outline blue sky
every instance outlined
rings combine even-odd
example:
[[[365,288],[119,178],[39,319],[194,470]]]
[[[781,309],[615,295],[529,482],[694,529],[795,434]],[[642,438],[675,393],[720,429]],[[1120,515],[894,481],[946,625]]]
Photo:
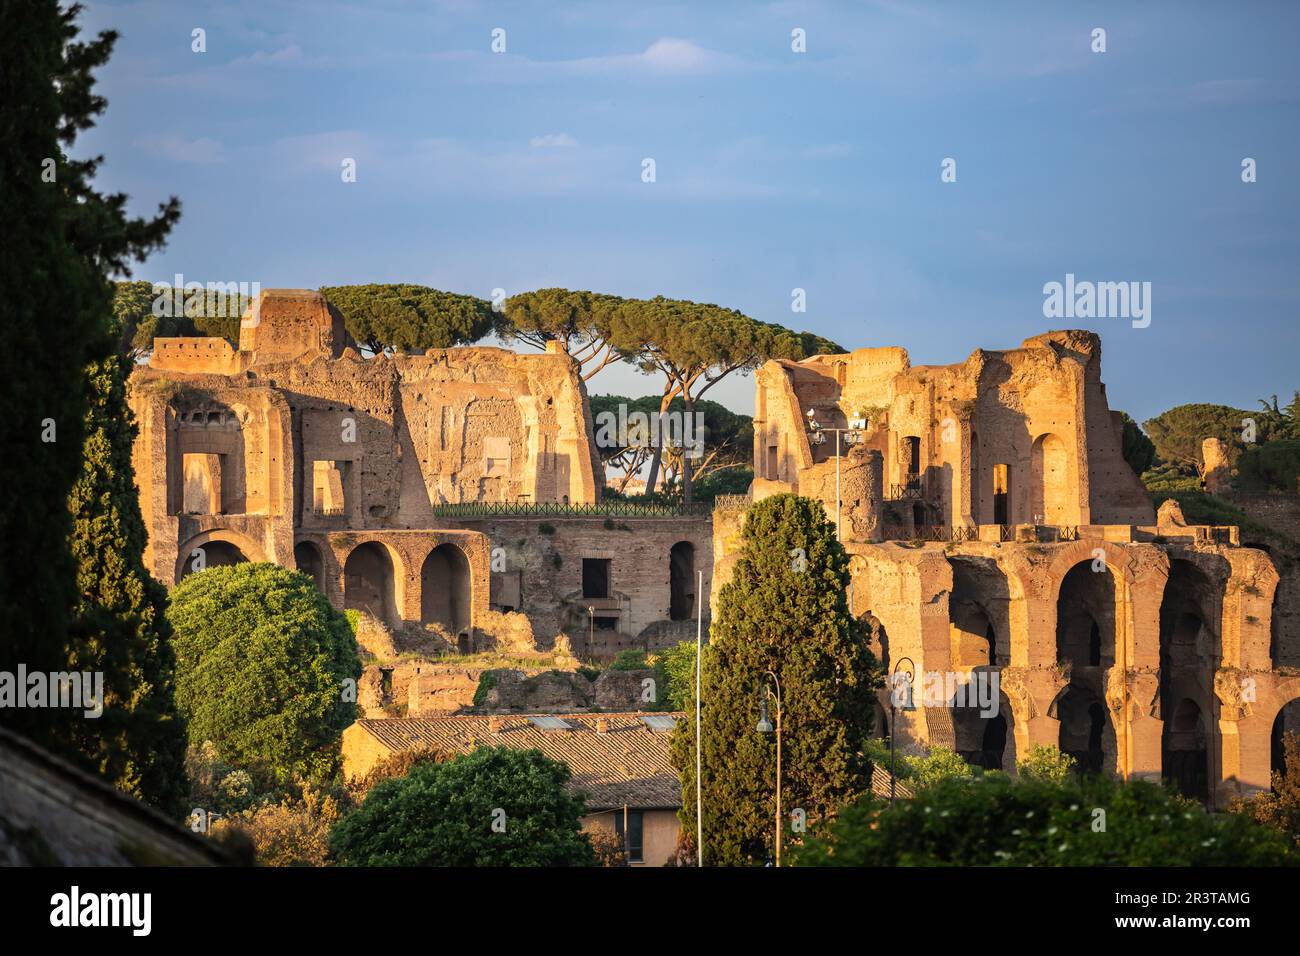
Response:
[[[904,345],[916,365],[962,361],[973,349],[1009,347],[1052,326],[1079,325],[1101,332],[1110,402],[1141,420],[1177,403],[1208,400],[1256,408],[1256,398],[1300,389],[1300,190],[1297,186],[1300,4],[1255,2],[787,3],[747,4],[383,2],[359,3],[246,1],[215,4],[89,2],[82,29],[115,28],[123,35],[99,82],[110,108],[76,151],[106,154],[101,187],[128,192],[139,214],[175,193],[184,214],[166,249],[135,270],[138,278],[260,282],[264,288],[403,281],[485,296],[549,286],[716,302],[766,320],[815,331],[849,347]],[[1124,319],[1047,320],[1042,286],[1069,273],[1090,281],[1150,281],[1152,324],[1139,330]],[[590,383],[594,392],[651,393],[656,381],[609,368]],[[753,384],[743,379],[721,384],[709,396],[750,412]],[[1241,182],[1242,158],[1257,160],[1258,182]],[[806,289],[807,313],[791,313],[793,288]],[[956,159],[957,182],[940,182],[941,161]],[[192,29],[205,29],[207,53],[191,52]],[[357,182],[342,182],[342,159],[356,159]],[[655,159],[657,181],[642,183],[642,159]],[[807,53],[791,52],[793,29],[805,30]],[[1106,53],[1091,52],[1095,27],[1106,29]],[[491,52],[493,29],[505,29],[506,53]]]

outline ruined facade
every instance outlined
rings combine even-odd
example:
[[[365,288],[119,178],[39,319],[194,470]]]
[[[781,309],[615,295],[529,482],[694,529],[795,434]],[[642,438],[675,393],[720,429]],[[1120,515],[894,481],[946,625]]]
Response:
[[[890,705],[910,695],[916,710],[896,710],[899,743],[946,744],[976,764],[1008,770],[1034,744],[1055,744],[1088,769],[1169,781],[1215,806],[1266,787],[1279,759],[1281,730],[1300,730],[1300,676],[1291,642],[1275,625],[1279,576],[1267,552],[1241,546],[1238,528],[1189,526],[1171,501],[1155,516],[1149,497],[1122,455],[1120,417],[1109,410],[1100,374],[1100,341],[1092,332],[1061,331],[1030,338],[1017,350],[976,352],[958,366],[911,366],[904,349],[884,348],[763,365],[757,377],[754,499],[785,491],[821,499],[851,557],[853,612],[867,624],[887,672],[899,671],[899,697],[883,689],[877,727],[888,733]],[[740,523],[736,513],[715,512],[715,578],[724,581]],[[978,686],[997,701],[992,709],[969,706]]]
[[[318,292],[267,289],[250,307],[241,322],[239,350],[215,338],[159,338],[148,365],[131,375],[130,401],[140,427],[133,458],[149,540],[146,561],[154,576],[168,585],[201,568],[244,560],[271,561],[307,572],[335,606],[364,610],[396,631],[431,627],[453,647],[466,650],[493,646],[489,626],[502,625],[501,614],[524,613],[543,645],[567,629],[598,652],[646,644],[671,618],[672,595],[687,588],[673,573],[673,548],[692,550],[691,567],[710,567],[708,526],[683,526],[654,518],[622,518],[612,534],[586,534],[579,506],[596,504],[603,483],[585,391],[571,358],[559,351],[524,356],[503,349],[467,347],[364,359],[347,336],[341,317]]]

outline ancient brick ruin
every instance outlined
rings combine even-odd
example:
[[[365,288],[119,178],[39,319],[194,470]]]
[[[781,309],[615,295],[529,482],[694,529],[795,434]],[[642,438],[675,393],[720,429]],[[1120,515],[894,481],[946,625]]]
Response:
[[[244,560],[271,561],[307,572],[336,607],[363,609],[399,636],[417,631],[462,652],[500,646],[547,647],[563,632],[574,646],[597,654],[667,642],[694,619],[695,567],[708,572],[711,562],[708,521],[634,516],[617,518],[584,516],[580,506],[597,504],[602,485],[586,393],[570,360],[563,352],[523,355],[497,348],[432,349],[422,355],[361,357],[339,317],[318,292],[267,289],[242,318],[239,350],[220,338],[159,338],[149,363],[131,376],[131,404],[140,427],[133,457],[149,539],[146,561],[155,577],[169,585],[200,568]]]
[[[897,714],[898,741],[949,745],[973,762],[1009,770],[1033,744],[1056,744],[1086,767],[1137,777],[1168,778],[1214,805],[1267,786],[1283,729],[1300,729],[1300,635],[1269,553],[1242,545],[1238,528],[1188,525],[1172,504],[1154,514],[1146,491],[1122,456],[1120,419],[1107,405],[1098,336],[1080,331],[1049,332],[1005,351],[979,350],[957,366],[912,366],[903,349],[883,348],[766,364],[756,374],[755,479],[749,497],[721,501],[711,517],[621,515],[597,510],[602,483],[585,388],[568,356],[473,347],[363,360],[325,299],[308,291],[267,291],[244,316],[239,350],[218,339],[159,339],[150,363],[131,376],[131,403],[140,424],[135,460],[153,573],[170,586],[201,566],[264,559],[307,571],[335,606],[364,609],[398,636],[417,630],[445,650],[561,648],[579,657],[607,656],[625,647],[659,648],[693,635],[695,614],[729,575],[746,507],[767,495],[789,491],[822,500],[852,558],[851,604],[889,670],[909,660],[919,700],[925,674],[956,675],[959,682],[999,680],[995,715],[960,706],[924,706]],[[408,674],[374,674],[376,709],[396,699],[415,701],[405,713],[449,712],[473,694],[473,677],[421,665]],[[887,729],[891,695],[884,689],[878,726]]]
[[[1172,501],[1154,515],[1149,497],[1121,454],[1121,419],[1109,410],[1100,374],[1100,341],[1092,332],[1061,331],[1030,338],[1018,349],[976,352],[958,366],[912,366],[904,349],[884,348],[766,364],[757,374],[754,499],[785,491],[819,498],[834,517],[838,482],[840,535],[852,559],[851,607],[868,625],[885,668],[911,671],[915,710],[898,713],[897,739],[950,746],[975,763],[1009,770],[1033,744],[1055,744],[1090,768],[1158,780],[1162,775],[1220,807],[1232,796],[1267,788],[1282,729],[1300,729],[1299,713],[1300,673],[1293,666],[1300,635],[1280,633],[1275,620],[1279,575],[1267,552],[1241,546],[1237,527],[1188,526]],[[1000,704],[993,715],[957,703],[951,684],[940,706],[920,706],[925,676],[954,674],[957,687],[998,676]],[[715,512],[715,578],[724,582],[741,515]],[[888,726],[889,689],[881,692],[880,728]]]

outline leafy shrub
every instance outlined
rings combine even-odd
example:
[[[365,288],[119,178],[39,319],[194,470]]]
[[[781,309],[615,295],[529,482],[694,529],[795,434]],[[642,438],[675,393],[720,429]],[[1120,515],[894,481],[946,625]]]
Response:
[[[1017,760],[1017,772],[1022,780],[1039,780],[1051,783],[1062,783],[1068,778],[1076,763],[1074,758],[1061,752],[1055,745],[1032,745],[1025,756]]]
[[[647,669],[650,665],[645,652],[638,649],[628,649],[619,653],[611,666],[612,670],[626,671]]]
[[[894,754],[894,775],[897,780],[907,780],[913,789],[930,785],[949,778],[968,778],[985,772],[968,763],[954,751],[941,745],[935,745],[924,755],[915,755],[898,752]],[[873,763],[888,771],[890,767],[890,758],[888,741],[874,737],[866,743],[865,751]]]
[[[693,707],[696,673],[696,642],[685,641],[664,650],[656,656],[654,664],[656,685],[659,690],[659,697],[664,709],[678,711]]]
[[[476,707],[482,707],[486,705],[488,693],[498,685],[498,679],[497,674],[493,671],[484,671],[480,676],[478,687],[476,689],[472,704]]]
[[[257,864],[265,866],[329,866],[329,832],[341,817],[343,811],[338,799],[329,793],[307,788],[298,799],[285,799],[278,803],[270,803],[217,821],[213,827],[213,836],[220,839],[226,830],[237,829],[244,831],[254,848]]]
[[[1283,737],[1286,773],[1272,773],[1272,791],[1259,794],[1253,798],[1235,801],[1230,808],[1233,812],[1243,814],[1286,835],[1300,852],[1300,734],[1288,731]]]
[[[253,772],[264,787],[284,783],[296,776],[318,783],[335,777],[340,763],[340,733],[355,717],[355,704],[344,700],[344,680],[361,676],[356,643],[345,617],[333,609],[306,575],[267,563],[212,567],[188,577],[173,590],[168,615],[175,633],[177,705],[187,720],[190,742],[197,746],[211,740],[223,762]]]
[[[568,792],[569,767],[536,751],[488,747],[443,762],[421,761],[405,777],[383,781],[370,791],[360,809],[338,822],[329,838],[335,859],[345,866],[588,866],[596,862],[591,845],[579,826],[585,810],[583,799]]]
[[[794,854],[797,866],[1264,866],[1296,864],[1285,837],[1238,814],[1208,814],[1202,806],[1148,781],[1123,782],[1107,777],[1071,777],[1063,784],[1051,784],[1040,779],[1016,780],[998,772],[967,779],[943,779],[893,807],[869,799],[842,810],[837,818],[818,827]]]

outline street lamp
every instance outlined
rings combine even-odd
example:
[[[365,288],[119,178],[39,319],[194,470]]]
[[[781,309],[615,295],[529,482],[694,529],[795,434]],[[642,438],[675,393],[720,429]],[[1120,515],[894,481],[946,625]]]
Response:
[[[823,444],[826,440],[826,432],[834,432],[836,441],[835,454],[836,467],[835,472],[835,524],[837,540],[840,534],[841,492],[841,472],[840,468],[841,450],[841,434],[845,435],[843,441],[847,444],[858,444],[862,439],[861,429],[857,427],[842,428],[825,428],[816,421],[816,409],[810,408],[807,413],[810,442],[815,445]],[[858,420],[850,421],[851,426],[858,425]]]
[[[764,692],[760,702],[760,718],[755,730],[761,733],[771,733],[775,729],[776,739],[777,761],[776,766],[775,863],[776,867],[780,866],[782,836],[782,809],[781,805],[782,779],[782,697],[779,680],[773,672],[769,670],[764,673],[770,676],[775,687],[776,719],[774,726],[768,715],[767,699],[771,691],[769,686],[764,685]]]
[[[896,709],[900,702],[899,697],[900,677],[906,680],[906,691],[901,700],[901,708],[906,712],[916,711],[913,699],[913,685],[915,666],[910,658],[904,657],[897,662],[891,674],[890,699],[890,807],[894,805],[896,793],[895,762]]]

